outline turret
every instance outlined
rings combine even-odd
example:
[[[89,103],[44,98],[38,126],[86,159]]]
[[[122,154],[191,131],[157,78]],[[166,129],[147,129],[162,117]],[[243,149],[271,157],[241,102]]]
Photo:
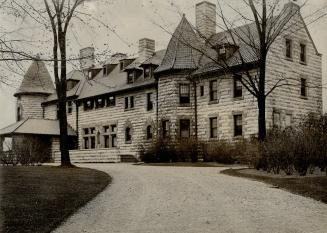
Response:
[[[24,76],[23,80],[18,90],[14,95],[17,99],[16,110],[16,117],[17,121],[28,118],[34,118],[43,119],[43,111],[42,104],[48,96],[55,92],[55,88],[50,75],[43,61],[37,59],[34,60]]]

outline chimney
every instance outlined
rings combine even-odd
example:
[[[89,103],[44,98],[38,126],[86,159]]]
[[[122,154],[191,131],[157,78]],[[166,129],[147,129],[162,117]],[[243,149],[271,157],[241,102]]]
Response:
[[[216,5],[212,3],[205,1],[196,4],[196,26],[198,33],[206,38],[209,38],[216,33]]]
[[[284,9],[283,9],[282,13],[289,14],[292,16],[297,15],[295,14],[300,13],[300,9],[301,7],[296,3],[294,2],[296,1],[291,1],[289,2],[284,5]]]
[[[94,56],[95,51],[94,47],[88,47],[80,50],[80,60],[81,70],[89,69],[90,68],[94,66],[95,62],[95,54]]]
[[[139,58],[142,62],[152,57],[155,52],[155,41],[151,39],[145,38],[139,40]]]

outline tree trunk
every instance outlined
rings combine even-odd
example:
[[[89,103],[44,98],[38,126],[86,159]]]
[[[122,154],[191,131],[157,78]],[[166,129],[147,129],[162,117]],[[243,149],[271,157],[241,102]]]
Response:
[[[259,113],[258,122],[258,138],[261,142],[265,140],[266,136],[266,101],[265,96],[261,96],[263,97],[258,97],[257,101],[258,103],[258,109]]]
[[[69,143],[68,130],[67,115],[66,106],[67,98],[66,89],[67,91],[66,82],[66,37],[64,33],[60,31],[59,30],[58,36],[58,40],[61,57],[61,68],[60,66],[61,72],[60,83],[59,106],[59,110],[60,132],[60,138],[61,160],[61,165],[64,166],[71,166],[71,164],[69,152]]]

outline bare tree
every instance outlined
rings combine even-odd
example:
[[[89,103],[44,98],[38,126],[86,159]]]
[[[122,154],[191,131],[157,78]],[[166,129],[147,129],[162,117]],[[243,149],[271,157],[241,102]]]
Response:
[[[261,142],[266,138],[266,99],[277,88],[286,85],[290,85],[285,77],[281,77],[276,80],[267,80],[266,74],[267,60],[268,54],[273,53],[271,47],[278,37],[288,30],[292,32],[300,29],[304,25],[299,26],[292,23],[292,19],[300,13],[300,9],[307,3],[300,5],[290,3],[280,11],[282,0],[263,0],[259,1],[249,0],[241,0],[245,10],[240,10],[232,5],[228,5],[229,9],[234,13],[232,18],[229,18],[223,9],[221,1],[217,1],[218,10],[216,13],[220,23],[216,24],[216,20],[206,16],[206,21],[214,20],[214,23],[219,29],[224,31],[222,38],[204,36],[199,29],[193,26],[193,28],[206,46],[199,45],[190,42],[179,34],[177,39],[185,45],[190,47],[202,55],[201,59],[205,58],[209,62],[216,64],[222,72],[231,76],[242,83],[245,88],[257,101],[258,113],[258,137]],[[315,20],[319,20],[327,14],[320,15],[315,11],[311,16],[317,15]],[[229,61],[230,54],[237,54],[237,61]],[[218,55],[223,48],[224,53],[220,56]],[[159,25],[164,31],[168,32],[167,29]],[[226,46],[232,50],[226,52]],[[243,45],[243,49],[240,49],[239,45]],[[239,26],[240,22],[243,26]],[[249,56],[251,61],[249,63]]]

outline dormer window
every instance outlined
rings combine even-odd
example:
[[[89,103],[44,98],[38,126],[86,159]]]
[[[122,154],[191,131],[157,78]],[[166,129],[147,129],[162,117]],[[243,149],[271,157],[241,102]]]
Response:
[[[124,69],[124,61],[120,61],[120,71],[123,71]]]
[[[150,79],[151,77],[151,72],[152,74],[151,69],[151,67],[145,67],[144,70],[144,79]]]
[[[233,55],[236,50],[237,50],[238,46],[230,44],[218,44],[220,45],[216,45],[212,47],[217,51],[218,59],[218,60],[222,61],[221,60],[225,61],[226,60]]]
[[[127,83],[130,84],[134,83],[134,79],[135,73],[134,71],[128,71]]]
[[[107,74],[107,66],[104,66],[103,69],[103,76],[106,76]]]
[[[88,78],[89,80],[92,79],[92,71],[90,71],[92,70],[88,71]]]

